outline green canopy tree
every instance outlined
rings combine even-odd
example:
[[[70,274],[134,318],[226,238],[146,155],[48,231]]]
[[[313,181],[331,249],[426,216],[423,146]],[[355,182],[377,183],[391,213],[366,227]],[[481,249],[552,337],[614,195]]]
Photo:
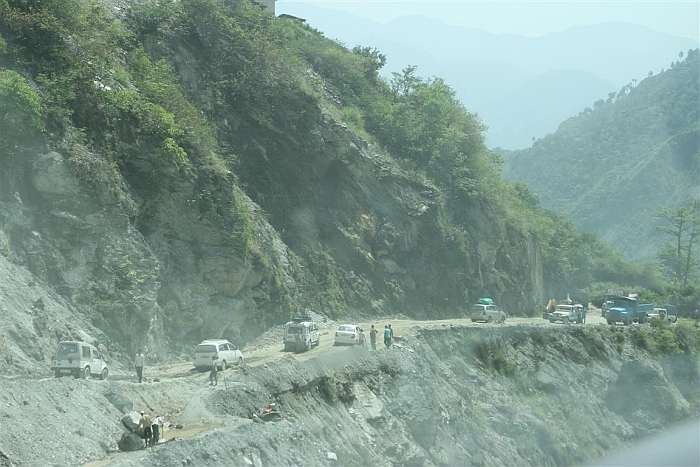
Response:
[[[694,253],[695,244],[700,232],[700,200],[693,200],[688,207],[674,208],[660,207],[657,212],[656,217],[666,221],[667,225],[660,226],[656,230],[670,238],[665,247],[659,254],[659,258],[673,281],[684,289],[687,285],[690,278],[697,275],[697,257]]]

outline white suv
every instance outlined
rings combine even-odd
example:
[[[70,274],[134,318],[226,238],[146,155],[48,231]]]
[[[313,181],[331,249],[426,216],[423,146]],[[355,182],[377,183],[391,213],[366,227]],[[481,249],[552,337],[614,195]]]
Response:
[[[505,322],[506,318],[506,313],[494,305],[479,304],[475,304],[471,313],[471,321],[474,322],[478,321],[495,322]]]
[[[194,353],[193,362],[194,367],[199,370],[206,370],[211,369],[213,360],[217,361],[219,370],[224,371],[229,365],[241,365],[245,362],[241,351],[227,340],[219,339],[204,340],[197,346]]]
[[[103,361],[99,352],[95,346],[84,342],[72,341],[60,342],[52,361],[52,368],[56,378],[67,376],[81,377],[86,379],[93,375],[98,376],[103,380],[107,379],[108,375],[108,369],[107,364]]]
[[[308,316],[293,317],[291,321],[285,324],[284,339],[284,350],[288,351],[292,350],[296,352],[310,351],[313,346],[318,346],[320,342],[320,332],[317,324]]]

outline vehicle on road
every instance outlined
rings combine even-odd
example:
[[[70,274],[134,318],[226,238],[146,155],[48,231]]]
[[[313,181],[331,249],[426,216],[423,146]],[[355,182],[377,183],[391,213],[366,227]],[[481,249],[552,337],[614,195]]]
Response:
[[[648,318],[650,321],[655,319],[664,320],[673,323],[677,322],[677,315],[674,309],[670,308],[654,307],[652,312],[648,314]]]
[[[195,349],[193,359],[193,364],[196,369],[201,371],[212,369],[212,360],[217,360],[217,367],[220,371],[224,371],[228,366],[235,365],[241,365],[245,362],[241,351],[227,340],[222,339],[203,340]]]
[[[506,313],[495,305],[491,305],[479,303],[474,305],[470,317],[472,322],[480,321],[489,322],[504,322],[506,319]]]
[[[85,342],[73,341],[64,341],[59,343],[57,350],[53,357],[51,369],[53,370],[56,378],[64,376],[72,376],[76,378],[88,379],[92,376],[97,376],[103,380],[107,379],[109,372],[108,367],[95,346]]]
[[[343,345],[358,345],[360,342],[360,336],[359,327],[355,325],[349,324],[342,324],[335,333],[334,342],[334,346]]]
[[[639,304],[636,297],[631,297],[617,296],[610,299],[610,305],[605,314],[606,321],[610,325],[620,322],[624,325],[629,325],[634,322],[641,323],[646,323],[648,320],[648,315],[653,312],[654,304]]]
[[[667,313],[667,309],[666,308],[654,307],[653,311],[647,315],[650,321],[655,319],[666,320]]]
[[[549,318],[550,323],[560,322],[566,325],[571,324],[584,324],[584,307],[580,304],[561,304],[556,306],[556,308]]]
[[[666,318],[669,322],[674,323],[678,322],[677,321],[677,313],[674,308],[671,308],[667,310]]]
[[[284,351],[290,351],[301,352],[311,350],[313,346],[318,346],[320,342],[320,332],[318,326],[310,316],[299,316],[291,319],[293,320],[285,324],[284,333]]]
[[[637,298],[639,294],[632,294],[622,289],[608,288],[602,302],[601,309],[601,317],[605,317],[607,310],[611,307],[614,302],[614,297],[624,297]]]

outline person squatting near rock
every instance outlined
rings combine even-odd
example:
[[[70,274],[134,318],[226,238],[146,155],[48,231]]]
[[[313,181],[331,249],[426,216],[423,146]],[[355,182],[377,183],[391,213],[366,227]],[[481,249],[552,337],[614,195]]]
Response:
[[[209,377],[210,383],[210,385],[218,385],[218,362],[216,357],[212,355],[212,365]]]
[[[144,356],[142,352],[142,350],[138,350],[138,351],[135,358],[135,367],[138,378],[138,383],[142,383],[143,370],[144,364]]]

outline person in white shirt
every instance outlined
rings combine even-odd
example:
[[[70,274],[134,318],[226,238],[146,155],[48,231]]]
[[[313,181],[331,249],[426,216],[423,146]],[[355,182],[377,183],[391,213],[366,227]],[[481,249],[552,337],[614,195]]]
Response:
[[[159,415],[153,420],[152,429],[152,434],[153,436],[152,441],[152,445],[156,445],[163,433],[164,421],[163,416]]]
[[[136,371],[138,378],[140,384],[142,381],[144,362],[144,355],[143,355],[141,350],[139,350],[135,358],[135,365]]]

